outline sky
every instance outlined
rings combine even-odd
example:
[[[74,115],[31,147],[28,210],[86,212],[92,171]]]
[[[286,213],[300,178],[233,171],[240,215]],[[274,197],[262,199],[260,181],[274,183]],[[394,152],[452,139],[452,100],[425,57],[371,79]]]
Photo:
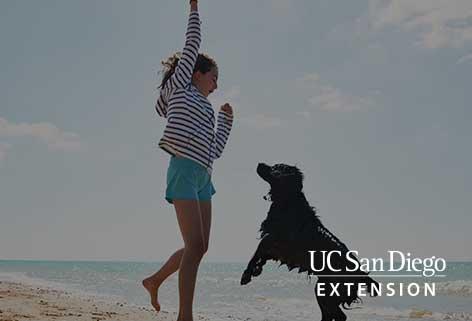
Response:
[[[389,249],[410,252],[416,257],[440,256],[449,260],[471,260],[472,130],[472,2],[468,0],[323,1],[303,0],[200,0],[199,6],[202,23],[202,50],[215,58],[219,66],[219,89],[209,97],[216,111],[225,101],[232,104],[235,116],[233,128],[223,156],[214,163],[213,181],[217,191],[213,201],[213,217],[210,244],[205,260],[215,262],[247,262],[258,244],[258,229],[271,204],[263,199],[269,188],[255,173],[258,162],[296,164],[305,174],[304,191],[309,202],[318,209],[323,224],[362,257],[385,257]],[[154,111],[162,59],[182,48],[189,9],[188,1],[165,0],[41,1],[0,1],[0,259],[163,261],[183,244],[173,208],[164,199],[165,179],[169,156],[157,147],[166,122]]]

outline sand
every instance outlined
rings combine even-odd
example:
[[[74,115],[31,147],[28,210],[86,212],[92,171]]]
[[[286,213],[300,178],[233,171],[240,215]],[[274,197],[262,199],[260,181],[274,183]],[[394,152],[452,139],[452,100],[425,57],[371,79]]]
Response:
[[[118,321],[145,321],[149,320],[158,321],[169,321],[177,319],[177,314],[174,312],[161,311],[157,313],[150,307],[131,306],[124,302],[106,300],[98,297],[81,295],[51,288],[39,287],[21,283],[0,281],[0,321],[46,321],[58,320],[83,321],[115,320]],[[198,314],[193,316],[195,321],[211,320],[209,318]]]

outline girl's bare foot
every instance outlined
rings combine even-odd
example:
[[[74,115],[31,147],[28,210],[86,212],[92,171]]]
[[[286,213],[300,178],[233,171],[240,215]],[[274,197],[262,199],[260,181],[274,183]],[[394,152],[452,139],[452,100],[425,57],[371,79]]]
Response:
[[[156,281],[150,277],[143,280],[142,283],[145,288],[149,293],[151,298],[151,303],[154,308],[158,313],[160,310],[160,305],[158,301],[158,291],[159,287],[162,282]]]

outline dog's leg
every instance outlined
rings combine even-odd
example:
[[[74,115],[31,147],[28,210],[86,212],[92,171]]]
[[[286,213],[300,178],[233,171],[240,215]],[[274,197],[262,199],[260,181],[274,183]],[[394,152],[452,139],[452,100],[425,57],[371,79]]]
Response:
[[[266,235],[261,241],[258,246],[254,254],[243,273],[240,284],[244,285],[250,282],[252,276],[257,276],[261,274],[263,265],[267,262],[267,255],[266,257],[268,246],[272,241],[269,235]]]
[[[318,296],[315,290],[315,296],[316,298],[321,311],[322,317],[321,321],[330,321],[334,320],[333,309],[331,305],[330,306],[329,298],[326,296]],[[316,289],[317,285],[315,285],[315,289]]]
[[[257,261],[253,267],[252,272],[252,276],[258,276],[262,273],[263,267],[266,263],[267,262],[267,258],[265,257],[260,257],[258,261]]]
[[[334,312],[334,320],[337,321],[345,321],[347,318],[346,314],[345,314],[339,306],[339,305],[335,307]]]
[[[250,282],[253,275],[254,276],[255,276],[259,275],[262,271],[262,267],[260,264],[262,260],[261,261],[261,256],[264,251],[264,248],[262,243],[260,243],[256,251],[247,266],[244,272],[243,273],[240,284],[244,285]]]

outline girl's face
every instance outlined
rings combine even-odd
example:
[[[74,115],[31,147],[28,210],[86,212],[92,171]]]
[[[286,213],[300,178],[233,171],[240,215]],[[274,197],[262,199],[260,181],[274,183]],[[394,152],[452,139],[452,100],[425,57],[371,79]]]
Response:
[[[200,72],[201,71],[196,71],[193,76],[193,83],[205,97],[208,97],[210,93],[211,93],[217,89],[218,74],[218,70],[216,67],[212,67],[208,72],[204,73]]]

